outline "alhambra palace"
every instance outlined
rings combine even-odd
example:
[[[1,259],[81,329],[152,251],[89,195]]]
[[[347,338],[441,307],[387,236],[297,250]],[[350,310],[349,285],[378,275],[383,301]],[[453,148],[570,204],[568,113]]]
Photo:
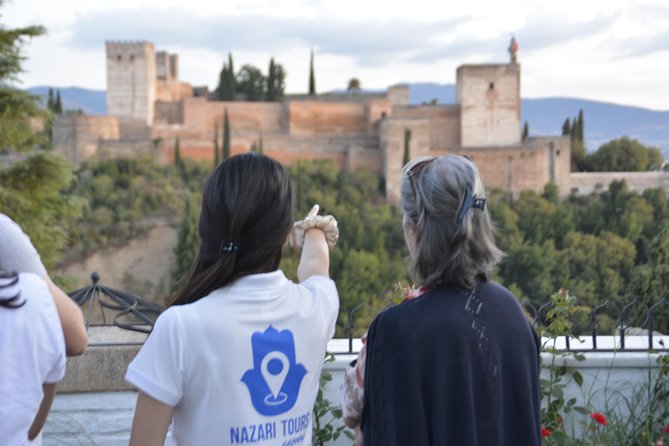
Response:
[[[246,151],[262,136],[264,153],[289,166],[298,160],[324,158],[333,160],[344,169],[367,168],[384,179],[387,201],[397,204],[399,180],[404,154],[405,132],[410,131],[410,158],[455,153],[472,157],[479,167],[486,185],[513,195],[524,189],[540,191],[548,181],[555,183],[564,197],[575,190],[570,169],[570,143],[568,137],[556,136],[521,138],[520,80],[521,68],[518,63],[463,65],[457,69],[457,103],[445,105],[409,105],[409,86],[401,85],[390,86],[384,93],[371,94],[360,92],[342,94],[288,95],[280,102],[217,101],[208,99],[206,88],[197,88],[179,79],[178,55],[156,50],[151,42],[106,42],[107,74],[107,116],[61,115],[54,125],[54,148],[77,163],[93,156],[103,158],[151,154],[164,164],[173,161],[175,141],[179,138],[181,157],[213,160],[214,133],[222,128],[224,111],[228,111],[231,130],[231,150],[232,154]]]

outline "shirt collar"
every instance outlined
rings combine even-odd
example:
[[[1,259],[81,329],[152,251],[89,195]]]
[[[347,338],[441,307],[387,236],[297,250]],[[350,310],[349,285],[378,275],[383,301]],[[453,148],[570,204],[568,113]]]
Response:
[[[279,269],[271,272],[265,273],[251,274],[238,279],[230,285],[228,289],[237,293],[242,292],[251,292],[260,290],[264,290],[276,288],[283,286],[290,282],[281,270]]]

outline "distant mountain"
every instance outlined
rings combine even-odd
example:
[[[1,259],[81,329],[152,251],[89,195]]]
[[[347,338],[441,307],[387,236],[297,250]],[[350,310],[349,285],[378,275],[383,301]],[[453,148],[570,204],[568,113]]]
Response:
[[[620,105],[611,103],[573,98],[539,98],[535,99],[523,99],[521,103],[522,111],[522,122],[528,121],[530,135],[552,135],[561,134],[562,126],[566,118],[574,119],[582,108],[584,115],[586,144],[590,150],[595,150],[603,143],[626,135],[648,145],[658,147],[663,151],[665,158],[669,159],[669,111],[655,111],[637,107]],[[418,83],[420,84],[410,84],[410,104],[428,103],[435,97],[440,104],[455,104],[455,85],[448,84]]]
[[[63,88],[59,87],[38,86],[26,89],[32,94],[42,96],[45,101],[48,96],[49,88],[54,88],[54,96],[57,90],[61,91],[60,92],[64,110],[76,110],[81,109],[85,114],[102,115],[106,114],[106,90],[95,90],[76,87],[67,87]]]
[[[594,150],[604,142],[624,136],[635,138],[645,144],[662,148],[665,158],[669,159],[669,111],[655,111],[642,108],[574,98],[539,98],[522,100],[522,122],[528,121],[530,135],[553,135],[560,134],[565,118],[575,118],[581,108],[584,112],[586,144],[590,150]],[[104,115],[106,111],[105,90],[93,90],[75,87],[59,88],[65,109],[82,109],[86,114]],[[432,102],[435,98],[438,104],[455,104],[456,90],[454,84],[415,83],[409,85],[409,103],[415,105]],[[32,93],[46,98],[49,87],[42,86],[27,89]],[[370,90],[360,92],[379,93],[383,91]],[[336,91],[332,93],[343,93],[343,91]]]

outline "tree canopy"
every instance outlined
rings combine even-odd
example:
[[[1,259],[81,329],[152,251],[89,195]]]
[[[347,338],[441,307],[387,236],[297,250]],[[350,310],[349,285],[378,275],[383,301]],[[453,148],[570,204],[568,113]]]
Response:
[[[663,158],[659,148],[645,146],[638,141],[625,136],[624,137],[610,141],[599,147],[597,151],[586,157],[585,164],[587,170],[594,171],[641,171],[656,170],[662,168]]]

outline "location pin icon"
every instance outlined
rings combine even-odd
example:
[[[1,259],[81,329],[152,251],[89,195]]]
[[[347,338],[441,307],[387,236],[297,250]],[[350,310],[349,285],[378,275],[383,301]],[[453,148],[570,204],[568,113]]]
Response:
[[[289,370],[289,361],[287,357],[284,353],[277,351],[271,351],[263,359],[261,363],[261,374],[268,386],[274,399],[277,399],[286,377]],[[279,360],[281,368],[278,370],[278,364],[272,360]]]

